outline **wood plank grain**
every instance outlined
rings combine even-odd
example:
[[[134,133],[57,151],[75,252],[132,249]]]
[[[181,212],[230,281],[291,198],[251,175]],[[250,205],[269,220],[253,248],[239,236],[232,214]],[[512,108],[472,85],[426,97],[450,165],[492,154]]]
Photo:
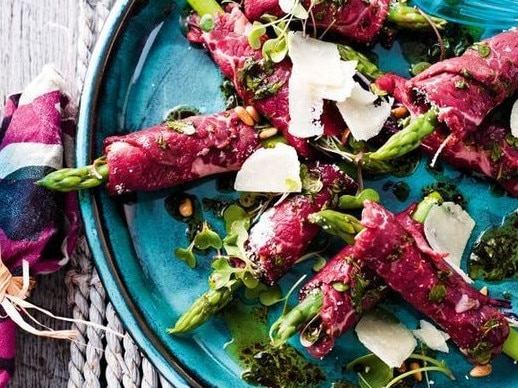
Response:
[[[8,94],[18,92],[39,73],[43,65],[49,63],[54,63],[64,76],[71,92],[76,95],[75,84],[76,55],[77,39],[77,27],[79,2],[66,0],[3,0],[0,9],[0,40],[1,54],[0,93],[3,102]]]
[[[0,83],[1,112],[8,95],[21,91],[40,71],[44,64],[53,63],[60,70],[66,81],[71,95],[77,95],[75,75],[76,64],[77,28],[79,1],[63,0],[2,0],[0,11],[0,46],[1,50]],[[65,341],[40,338],[21,331],[17,337],[18,346],[17,368],[10,387],[42,388],[49,387],[66,387],[68,380],[68,365],[70,354],[70,344]],[[38,285],[31,298],[32,302],[58,315],[71,316],[71,312],[66,303],[66,288],[64,282],[64,270],[53,274],[38,277]],[[60,323],[41,317],[42,322],[53,328],[67,328],[68,324]]]

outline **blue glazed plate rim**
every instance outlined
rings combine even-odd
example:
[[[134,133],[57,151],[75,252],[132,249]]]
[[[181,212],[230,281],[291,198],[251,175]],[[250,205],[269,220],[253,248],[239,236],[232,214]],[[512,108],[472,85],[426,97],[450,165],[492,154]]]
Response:
[[[78,193],[80,207],[85,233],[94,263],[111,302],[132,338],[147,357],[165,378],[176,387],[194,387],[201,386],[168,350],[156,334],[149,327],[145,318],[131,297],[128,289],[121,278],[116,264],[111,254],[103,228],[99,206],[100,199],[95,190],[85,190]],[[92,53],[91,58],[85,78],[78,118],[78,124],[76,158],[77,165],[86,165],[90,163],[92,154],[91,131],[95,118],[99,94],[108,62],[115,43],[124,32],[125,25],[130,17],[134,8],[138,6],[139,0],[118,0],[114,5],[107,18]]]

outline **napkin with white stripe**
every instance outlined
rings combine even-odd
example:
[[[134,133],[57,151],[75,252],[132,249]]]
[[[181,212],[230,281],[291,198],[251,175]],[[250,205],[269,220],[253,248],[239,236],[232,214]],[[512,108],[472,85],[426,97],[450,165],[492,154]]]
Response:
[[[53,272],[65,265],[76,244],[79,213],[76,194],[55,193],[33,183],[66,164],[64,156],[73,149],[75,125],[75,113],[64,91],[63,79],[52,66],[45,66],[39,76],[20,94],[11,96],[7,101],[0,130],[0,259],[7,271],[0,278],[0,387],[6,386],[13,373],[16,350],[15,337],[17,326],[25,326],[15,322],[5,313],[14,307],[24,320],[29,321],[23,304],[17,304],[11,301],[17,298],[25,299],[25,295],[12,295],[13,288],[7,289],[6,283],[14,284],[13,278],[17,277],[20,283],[26,283],[27,276]],[[50,331],[46,327],[41,333]]]

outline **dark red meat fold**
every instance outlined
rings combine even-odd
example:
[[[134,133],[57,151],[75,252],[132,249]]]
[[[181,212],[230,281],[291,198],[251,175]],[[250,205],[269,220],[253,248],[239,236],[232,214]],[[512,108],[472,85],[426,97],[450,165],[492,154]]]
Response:
[[[301,290],[299,295],[301,300],[306,298],[310,293],[319,290],[323,296],[323,304],[319,314],[319,320],[318,324],[322,327],[320,335],[316,341],[306,348],[310,354],[316,358],[323,358],[333,349],[336,339],[358,322],[363,311],[369,310],[376,305],[385,293],[386,287],[376,274],[361,262],[354,259],[355,255],[353,246],[346,246],[325,265]],[[339,290],[334,286],[337,282],[347,286],[345,290]]]
[[[242,122],[232,110],[211,115],[195,116],[175,122],[163,124],[121,136],[112,136],[105,139],[104,148],[109,170],[107,190],[113,195],[134,191],[151,191],[169,187],[219,173],[238,170],[246,158],[259,148],[260,144],[256,130]]]
[[[311,11],[315,17],[307,19],[310,24],[314,21],[314,26],[322,30],[328,30],[338,34],[350,40],[365,43],[371,43],[379,33],[384,23],[388,13],[390,0],[350,0],[342,2],[341,5],[333,1],[323,1],[311,7]],[[260,20],[263,15],[267,14],[281,17],[285,15],[278,5],[278,0],[244,0],[244,11],[247,17],[253,21]],[[311,4],[311,0],[302,0],[302,5],[309,10]]]
[[[436,63],[419,75],[409,80],[393,74],[384,75],[376,81],[377,86],[391,94],[411,111],[412,116],[424,112],[432,105],[440,109],[439,119],[443,124],[435,132],[424,139],[422,148],[431,155],[437,154],[438,158],[457,168],[481,174],[494,180],[511,195],[518,196],[518,149],[511,134],[509,125],[492,119],[491,113],[507,99],[514,96],[518,88],[518,31],[510,31],[499,34],[476,45],[461,56]]]
[[[398,292],[402,297],[419,311],[431,319],[450,336],[464,354],[475,364],[487,364],[500,352],[509,333],[509,325],[501,311],[495,307],[502,304],[482,294],[468,283],[438,255],[429,249],[424,249],[415,241],[423,241],[423,226],[407,216],[396,216],[376,203],[365,201],[361,222],[365,229],[355,243],[355,258],[371,268],[392,289]]]
[[[490,112],[518,90],[518,30],[511,30],[482,41],[467,49],[463,55],[435,63],[426,70],[409,80],[405,80],[392,74],[387,74],[376,81],[379,88],[392,94],[414,114],[424,113],[432,106],[439,108],[439,121],[445,124],[451,133],[454,141],[461,140],[476,131]]]
[[[201,44],[205,47],[221,70],[224,76],[232,81],[239,95],[247,105],[253,105],[261,115],[265,116],[274,127],[281,131],[291,145],[295,147],[300,155],[307,157],[313,153],[306,139],[295,137],[288,133],[288,126],[290,121],[288,95],[289,97],[288,81],[293,67],[288,57],[278,64],[267,63],[263,60],[262,51],[253,49],[248,42],[248,33],[253,25],[235,4],[229,7],[229,12],[216,16],[215,27],[209,32],[204,32],[198,27],[199,17],[194,14],[189,20],[190,28],[187,37],[192,42]],[[327,103],[321,118],[325,133],[332,135],[339,135],[345,128],[345,124],[338,110],[334,104]],[[272,85],[276,85],[273,91],[267,91]]]
[[[495,181],[512,196],[518,197],[518,149],[511,134],[510,128],[501,124],[484,121],[477,131],[461,141],[455,142],[446,142],[448,134],[438,130],[424,140],[422,147],[426,152],[432,155],[440,151],[439,158],[451,165],[461,170],[478,173]]]
[[[308,216],[323,209],[336,205],[337,197],[342,194],[354,194],[358,187],[354,180],[333,165],[325,164],[318,164],[309,168],[309,174],[319,178],[322,188],[316,193],[306,193],[294,194],[263,213],[257,223],[251,228],[246,246],[246,250],[250,258],[256,265],[262,281],[271,286],[292,267],[306,252],[312,241],[320,230],[319,226],[310,222]]]

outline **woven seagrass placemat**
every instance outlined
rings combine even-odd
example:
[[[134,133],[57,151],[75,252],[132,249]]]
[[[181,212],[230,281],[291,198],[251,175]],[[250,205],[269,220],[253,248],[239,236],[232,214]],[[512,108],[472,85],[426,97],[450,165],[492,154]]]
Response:
[[[171,387],[139,350],[125,330],[123,325],[108,298],[94,266],[84,235],[81,234],[78,247],[65,273],[68,301],[72,308],[73,319],[86,320],[103,325],[120,333],[125,333],[124,338],[79,324],[73,326],[81,333],[77,342],[72,343],[70,349],[69,376],[68,387]],[[80,0],[78,23],[77,65],[76,78],[78,91],[82,88],[92,51],[103,25],[115,1],[111,0]]]

